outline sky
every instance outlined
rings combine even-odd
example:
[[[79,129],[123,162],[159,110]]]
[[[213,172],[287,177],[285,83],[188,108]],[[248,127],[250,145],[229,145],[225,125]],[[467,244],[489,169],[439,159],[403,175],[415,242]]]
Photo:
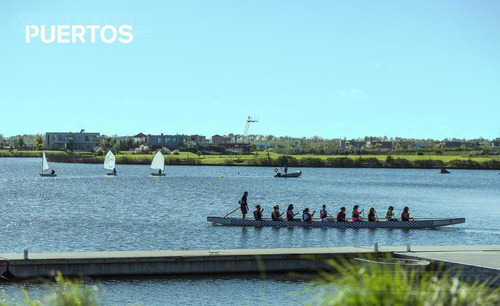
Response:
[[[170,1],[82,0],[72,1],[0,0],[0,134],[6,136],[51,132],[78,132],[82,129],[107,135],[164,134],[243,134],[248,116],[259,120],[249,126],[249,134],[301,137],[350,138],[369,136],[436,139],[453,138],[495,138],[500,136],[500,0],[471,1],[451,0],[350,1],[326,0],[306,1],[180,0]],[[26,25],[47,26],[69,25],[132,26],[133,40],[129,43],[104,43],[99,37],[93,44],[87,34],[85,43],[44,43],[37,36],[26,42]]]

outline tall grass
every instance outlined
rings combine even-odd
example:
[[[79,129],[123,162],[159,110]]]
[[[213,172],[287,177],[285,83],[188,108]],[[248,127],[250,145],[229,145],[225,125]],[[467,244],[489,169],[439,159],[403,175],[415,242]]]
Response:
[[[309,304],[332,305],[351,305],[358,306],[364,305],[439,306],[465,306],[500,305],[500,288],[489,288],[485,282],[481,283],[477,282],[469,283],[460,280],[456,273],[452,274],[444,271],[426,272],[419,273],[414,270],[408,270],[399,265],[387,268],[375,265],[371,266],[361,266],[353,262],[345,262],[341,264],[331,262],[336,268],[337,274],[323,273],[321,281],[326,289],[317,299]]]
[[[55,279],[57,284],[50,286],[50,287],[53,292],[45,295],[38,299],[32,299],[25,289],[21,290],[23,294],[15,299],[4,295],[4,301],[0,301],[1,306],[6,305],[10,306],[17,305],[35,306],[50,305],[59,306],[82,305],[88,306],[99,305],[97,297],[97,287],[93,286],[91,287],[83,285],[80,281],[64,278],[60,272],[58,272]]]

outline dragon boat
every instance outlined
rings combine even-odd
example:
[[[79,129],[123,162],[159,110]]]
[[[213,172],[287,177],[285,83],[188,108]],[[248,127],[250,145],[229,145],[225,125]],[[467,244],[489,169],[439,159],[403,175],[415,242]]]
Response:
[[[267,218],[262,220],[247,219],[224,217],[216,217],[208,216],[207,221],[217,224],[236,226],[251,226],[260,227],[264,226],[283,227],[336,228],[432,228],[465,223],[465,218],[445,218],[441,219],[433,218],[416,218],[409,221],[392,221],[382,220],[373,222],[363,221],[351,222],[321,221],[321,219],[314,219],[310,222],[298,221],[273,221]]]

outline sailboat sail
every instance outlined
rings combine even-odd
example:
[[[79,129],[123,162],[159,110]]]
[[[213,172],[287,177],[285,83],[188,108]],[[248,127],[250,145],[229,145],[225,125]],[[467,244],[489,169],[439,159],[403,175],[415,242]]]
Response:
[[[42,161],[42,172],[49,169],[49,167],[46,156],[45,152],[43,150]]]
[[[164,157],[160,151],[158,151],[154,157],[152,162],[151,165],[151,169],[160,170],[164,171],[164,166],[165,164]]]
[[[111,170],[113,170],[115,167],[115,158],[114,154],[110,151],[107,152],[104,163],[104,169]]]

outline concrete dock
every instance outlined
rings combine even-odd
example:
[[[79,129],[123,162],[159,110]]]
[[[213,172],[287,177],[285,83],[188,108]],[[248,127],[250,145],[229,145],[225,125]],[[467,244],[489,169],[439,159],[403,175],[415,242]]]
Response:
[[[490,277],[500,277],[500,245],[472,245],[468,246],[412,246],[409,253],[406,246],[396,247],[378,247],[378,252],[374,251],[374,247],[299,248],[269,249],[230,249],[198,250],[89,252],[59,253],[28,253],[26,260],[23,253],[9,254],[0,254],[0,274],[9,279],[16,279],[42,277],[51,277],[57,270],[66,276],[79,276],[102,277],[187,275],[197,274],[264,273],[312,272],[322,270],[333,270],[326,260],[342,260],[362,256],[385,256],[389,254],[399,257],[406,257],[426,259],[434,263],[463,268],[472,274],[477,273]]]

